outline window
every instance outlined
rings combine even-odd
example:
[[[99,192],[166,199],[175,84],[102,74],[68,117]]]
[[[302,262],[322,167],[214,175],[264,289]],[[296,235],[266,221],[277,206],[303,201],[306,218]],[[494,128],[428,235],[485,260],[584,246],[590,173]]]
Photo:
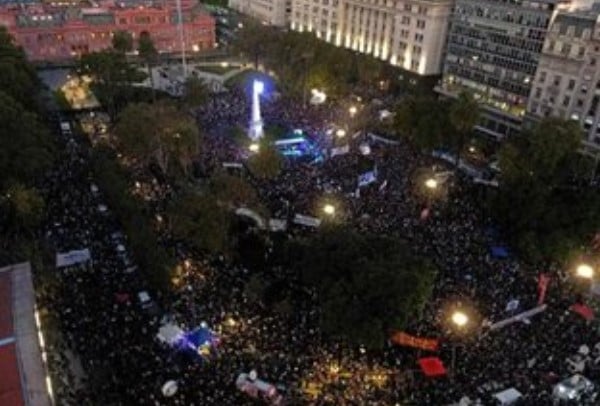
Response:
[[[576,82],[574,79],[570,79],[568,83],[568,88],[566,89],[570,90],[573,90],[575,86]]]
[[[568,107],[568,106],[570,102],[570,97],[568,96],[564,96],[562,104],[564,107]]]
[[[404,6],[404,10],[410,12],[411,10],[411,5],[409,4],[405,4]]]
[[[585,47],[581,46],[579,46],[578,51],[578,57],[583,57],[585,53]]]
[[[584,102],[583,99],[577,99],[577,107],[582,107]]]
[[[553,85],[556,86],[560,86],[561,81],[561,77],[560,75],[556,75],[554,76]]]
[[[539,82],[543,84],[545,82],[546,78],[546,72],[542,71],[541,73],[540,71]]]
[[[542,92],[542,88],[538,87],[535,90],[535,92],[534,97],[538,99],[541,98]]]
[[[423,20],[417,20],[417,25],[416,23],[417,28],[421,29],[425,29],[425,21]]]
[[[404,25],[409,25],[410,23],[410,17],[406,16],[403,16],[401,22]]]
[[[416,42],[420,42],[419,43],[423,41],[423,37],[424,38],[422,34],[417,34],[419,33],[415,34],[414,38]]]
[[[563,55],[569,55],[571,50],[571,44],[567,43],[564,43],[561,51]]]

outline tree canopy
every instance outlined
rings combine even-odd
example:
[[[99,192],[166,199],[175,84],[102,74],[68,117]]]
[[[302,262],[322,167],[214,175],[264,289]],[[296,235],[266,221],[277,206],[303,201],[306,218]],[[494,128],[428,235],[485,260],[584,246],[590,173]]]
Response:
[[[565,260],[572,252],[591,240],[592,236],[600,229],[600,214],[596,208],[600,203],[600,194],[586,185],[582,185],[574,179],[578,159],[577,149],[581,141],[581,131],[576,122],[550,118],[542,121],[531,130],[505,143],[500,152],[500,188],[493,202],[494,208],[500,223],[515,245],[527,259],[534,260],[546,259]]]
[[[173,173],[178,171],[187,175],[193,158],[200,148],[200,135],[196,124],[192,118],[179,110],[171,103],[162,101],[151,105],[146,103],[136,103],[128,105],[120,114],[115,130],[121,148],[124,154],[137,163],[143,166],[147,166],[152,162],[156,163],[165,174]]]
[[[283,165],[283,159],[275,147],[266,143],[261,143],[258,152],[254,153],[247,161],[247,166],[250,172],[255,176],[262,179],[272,179],[279,175]]]
[[[431,293],[436,272],[428,262],[412,253],[405,243],[393,237],[365,235],[346,227],[327,227],[313,237],[295,242],[295,247],[289,251],[295,256],[291,262],[305,283],[316,288],[322,312],[321,325],[325,332],[333,336],[342,337],[352,343],[365,345],[374,348],[380,348],[384,343],[390,329],[401,329],[406,326],[408,320],[418,316]]]

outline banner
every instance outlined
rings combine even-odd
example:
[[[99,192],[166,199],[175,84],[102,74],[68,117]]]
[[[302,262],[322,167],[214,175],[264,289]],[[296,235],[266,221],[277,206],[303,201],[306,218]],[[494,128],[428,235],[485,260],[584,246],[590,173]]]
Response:
[[[368,133],[368,136],[371,140],[379,142],[390,145],[396,145],[400,143],[398,142],[372,133]]]
[[[548,285],[550,281],[550,277],[546,274],[544,273],[540,273],[538,279],[538,306],[543,304],[544,303]]]
[[[332,148],[330,152],[330,157],[333,157],[338,155],[342,155],[346,154],[350,152],[350,146],[347,144],[339,147]]]
[[[317,218],[309,216],[302,215],[300,214],[296,214],[293,220],[294,223],[306,226],[313,227],[319,227],[321,223],[321,220]]]
[[[223,162],[222,165],[225,168],[236,168],[240,169],[244,167],[243,166],[241,163],[233,162]]]
[[[80,250],[74,250],[64,253],[56,253],[56,268],[64,267],[86,262],[91,260],[91,254],[88,248]]]
[[[406,333],[402,332],[397,332],[392,335],[391,341],[396,344],[431,351],[437,351],[439,344],[439,340],[430,338],[424,338],[410,335]]]
[[[546,304],[539,306],[529,310],[525,311],[514,316],[493,324],[489,327],[491,331],[502,328],[508,325],[518,321],[524,321],[529,319],[530,317],[542,312],[547,308]]]

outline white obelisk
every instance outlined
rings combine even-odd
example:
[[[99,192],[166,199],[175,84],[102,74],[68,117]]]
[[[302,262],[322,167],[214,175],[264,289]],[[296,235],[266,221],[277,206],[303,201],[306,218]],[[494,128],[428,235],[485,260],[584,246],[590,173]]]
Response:
[[[255,141],[263,137],[263,123],[260,110],[260,100],[259,96],[264,90],[264,83],[260,81],[255,80],[253,83],[252,103],[251,118],[248,135],[254,141]]]

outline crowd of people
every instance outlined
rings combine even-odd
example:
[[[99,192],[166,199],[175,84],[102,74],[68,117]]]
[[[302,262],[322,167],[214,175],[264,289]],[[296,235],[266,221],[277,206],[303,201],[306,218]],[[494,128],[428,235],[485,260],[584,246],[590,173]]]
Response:
[[[265,269],[262,277],[278,279],[292,293],[290,310],[272,309],[251,298],[247,288],[255,272],[218,255],[208,256],[162,234],[160,240],[178,260],[177,276],[171,293],[161,296],[150,290],[141,273],[124,260],[128,240],[95,182],[90,166],[88,144],[69,132],[62,134],[63,156],[43,184],[48,207],[46,239],[58,253],[89,247],[93,260],[56,270],[55,279],[38,290],[38,306],[57,316],[62,339],[51,364],[62,368],[53,375],[72,377],[54,381],[61,404],[144,405],[251,405],[255,401],[234,386],[238,374],[254,370],[260,378],[277,386],[287,404],[342,405],[447,405],[463,400],[464,404],[493,404],[492,393],[513,387],[523,394],[523,405],[553,405],[552,385],[578,372],[596,382],[600,376],[593,354],[579,354],[583,367],[575,370],[569,361],[585,346],[595,348],[600,336],[593,324],[568,310],[571,305],[584,300],[569,274],[551,264],[523,267],[515,257],[496,258],[490,254],[490,246],[503,244],[491,220],[476,202],[486,192],[457,172],[440,184],[444,196],[427,202],[418,194],[415,174],[424,169],[432,173],[452,170],[402,142],[380,143],[363,135],[345,135],[351,152],[315,164],[289,161],[275,180],[251,179],[274,218],[288,218],[295,213],[318,216],[315,202],[325,194],[335,196],[347,222],[360,230],[397,235],[409,241],[416,252],[430,258],[439,270],[433,294],[421,317],[414,317],[405,331],[413,335],[440,339],[440,350],[434,354],[389,343],[380,352],[350,347],[321,334],[318,327],[319,310],[312,289],[301,285],[289,270]],[[197,165],[201,176],[209,176],[226,162],[238,162],[246,153],[230,138],[230,127],[247,124],[250,106],[243,88],[216,97],[196,111],[198,123],[207,135]],[[333,145],[335,134],[325,131],[350,120],[346,111],[329,106],[307,107],[288,99],[273,99],[263,104],[263,121],[289,129],[300,128],[325,150]],[[191,360],[155,339],[159,329],[167,320],[188,331],[204,323],[221,338],[215,357]],[[496,330],[484,327],[538,305],[538,272],[551,276],[545,300],[546,311]],[[149,175],[132,187],[144,192],[156,215],[161,216],[170,187]],[[369,144],[369,159],[377,168],[377,180],[370,185],[357,189],[357,169],[365,158],[361,145]],[[428,354],[438,356],[446,365],[448,375],[429,379],[418,368],[417,359]],[[463,334],[453,334],[446,309],[457,304],[470,311],[471,323]],[[306,234],[313,230],[289,224],[285,237]],[[170,380],[177,382],[178,391],[168,398],[160,390]],[[142,303],[138,294],[149,290],[153,306]],[[517,300],[517,306],[507,311],[507,303]],[[83,367],[74,372],[74,357]]]

